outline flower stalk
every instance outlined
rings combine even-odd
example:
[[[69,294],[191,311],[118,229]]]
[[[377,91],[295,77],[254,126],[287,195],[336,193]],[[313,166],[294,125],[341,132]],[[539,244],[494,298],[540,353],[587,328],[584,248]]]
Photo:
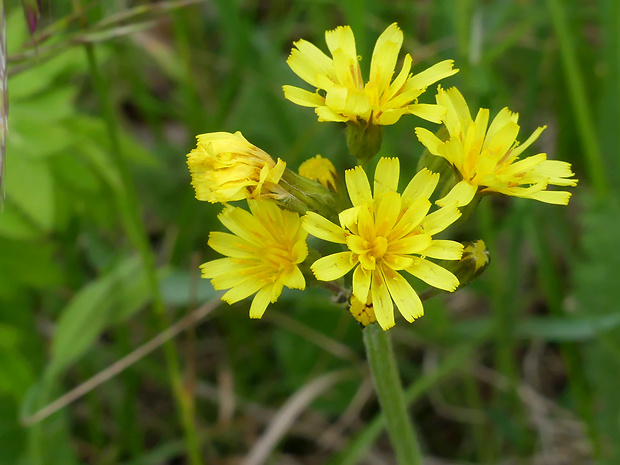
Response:
[[[397,463],[401,465],[422,465],[422,459],[421,450],[408,413],[401,382],[394,354],[390,335],[388,331],[383,331],[378,324],[371,324],[363,330],[363,338],[367,353],[367,357],[381,409],[385,417],[388,433],[397,458]]]

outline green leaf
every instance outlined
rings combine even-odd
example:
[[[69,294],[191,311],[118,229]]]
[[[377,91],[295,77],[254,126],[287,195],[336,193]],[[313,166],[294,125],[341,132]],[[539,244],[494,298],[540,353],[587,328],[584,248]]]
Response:
[[[51,377],[56,376],[91,349],[102,332],[111,325],[125,319],[133,314],[146,304],[149,297],[149,291],[144,274],[137,258],[131,258],[122,262],[107,274],[90,283],[77,293],[70,303],[62,312],[58,320],[51,347],[51,359],[47,369],[47,375]]]
[[[34,224],[44,231],[48,231],[52,229],[54,222],[54,182],[49,166],[45,160],[33,160],[22,157],[18,154],[9,152],[7,156],[7,172],[11,172],[6,177],[6,188],[7,198]]]
[[[620,312],[606,315],[587,317],[577,317],[573,318],[567,317],[533,317],[521,322],[517,326],[517,334],[521,336],[537,338],[555,342],[568,341],[580,341],[597,338],[600,334],[620,327]]]
[[[4,205],[4,210],[0,215],[0,236],[18,240],[32,240],[41,236],[41,230],[38,228],[21,213],[17,209],[17,208],[7,201]]]

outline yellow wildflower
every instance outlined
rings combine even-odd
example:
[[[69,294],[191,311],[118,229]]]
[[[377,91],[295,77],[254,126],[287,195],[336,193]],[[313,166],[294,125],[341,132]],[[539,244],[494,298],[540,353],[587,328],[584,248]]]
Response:
[[[372,56],[369,81],[364,84],[359,64],[353,32],[349,26],[341,26],[325,33],[326,42],[331,54],[331,59],[312,43],[302,40],[296,41],[287,62],[292,70],[302,79],[319,90],[314,93],[292,86],[283,86],[285,97],[298,105],[315,108],[319,121],[356,122],[364,121],[376,125],[388,125],[396,123],[403,114],[411,113],[427,120],[439,123],[441,115],[446,110],[436,105],[419,104],[416,99],[432,84],[457,72],[451,60],[442,61],[415,75],[410,74],[412,58],[407,54],[400,72],[392,82],[398,57],[403,41],[403,33],[394,22],[378,38]]]
[[[188,154],[187,161],[192,177],[192,183],[198,200],[205,200],[213,203],[240,200],[246,198],[255,198],[261,195],[273,196],[283,190],[277,186],[286,166],[285,162],[279,159],[277,163],[265,152],[247,141],[239,131],[233,134],[225,132],[218,132],[197,135],[197,147]]]
[[[351,296],[349,310],[352,315],[361,325],[366,326],[376,322],[376,318],[371,298],[369,295],[367,302],[365,303],[362,302],[354,296]]]
[[[213,249],[228,257],[211,261],[201,265],[202,277],[211,279],[212,284],[216,290],[229,289],[221,299],[231,304],[256,293],[251,305],[250,318],[261,318],[269,302],[275,302],[282,292],[283,286],[296,289],[305,289],[305,279],[298,266],[307,257],[308,251],[306,243],[307,232],[303,229],[301,219],[298,214],[280,209],[275,203],[267,200],[247,200],[252,213],[240,208],[227,206],[218,218],[233,234],[221,232],[211,232],[208,243]]]
[[[329,189],[336,190],[336,183],[335,179],[337,174],[335,167],[329,159],[321,157],[321,155],[316,155],[316,156],[307,160],[301,164],[298,171],[301,176],[318,181],[325,187]]]
[[[437,202],[438,206],[456,201],[460,207],[469,204],[480,187],[483,192],[495,192],[517,197],[529,198],[552,204],[567,205],[571,194],[565,191],[546,191],[547,185],[568,186],[575,186],[577,182],[568,162],[548,160],[546,154],[541,153],[519,160],[518,156],[537,139],[545,127],[540,127],[523,143],[519,145],[516,139],[520,128],[518,124],[518,115],[505,108],[501,110],[488,127],[489,109],[480,109],[475,120],[472,120],[469,108],[462,95],[456,88],[444,89],[438,88],[437,103],[447,108],[444,122],[449,134],[448,140],[442,141],[429,131],[422,128],[416,128],[416,133],[421,143],[425,145],[431,154],[445,158],[458,172],[462,180],[456,184],[449,194]]]
[[[452,224],[461,214],[455,203],[428,214],[431,205],[429,198],[438,183],[439,176],[423,168],[411,181],[401,196],[397,191],[400,168],[398,158],[381,158],[377,165],[374,181],[374,197],[365,171],[359,166],[345,172],[345,181],[353,207],[340,213],[338,226],[317,214],[310,212],[304,217],[304,226],[309,233],[321,239],[346,245],[347,251],[330,255],[319,259],[311,267],[318,280],[329,281],[340,278],[354,268],[352,294],[361,302],[372,301],[377,321],[384,330],[394,326],[393,301],[406,320],[411,322],[423,314],[422,302],[412,287],[398,271],[405,271],[433,286],[444,290],[453,291],[459,284],[458,279],[450,272],[426,259],[431,258],[450,260],[459,260],[462,254],[462,245],[454,241],[435,240],[431,237]]]

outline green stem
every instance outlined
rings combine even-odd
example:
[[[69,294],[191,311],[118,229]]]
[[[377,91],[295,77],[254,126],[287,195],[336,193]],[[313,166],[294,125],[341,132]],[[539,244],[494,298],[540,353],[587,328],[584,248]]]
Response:
[[[598,194],[602,197],[609,191],[609,185],[592,115],[585,89],[585,82],[578,62],[572,34],[569,27],[565,12],[566,8],[560,0],[546,0],[558,40],[564,69],[569,89],[570,100],[575,113],[579,135],[584,148],[589,176]]]
[[[114,112],[107,86],[99,70],[94,49],[91,44],[86,44],[85,47],[89,65],[89,69],[98,95],[111,146],[111,157],[121,177],[123,188],[122,192],[116,192],[117,199],[123,222],[128,235],[138,250],[144,267],[153,301],[152,307],[160,330],[164,330],[170,326],[158,279],[155,257],[151,249],[148,236],[141,218],[139,204],[134,185],[127,162],[122,151]],[[184,390],[177,351],[172,341],[164,343],[165,358],[169,377],[171,381],[173,393],[178,407],[185,436],[185,440],[191,465],[202,465],[199,440],[194,421],[194,411],[192,397]]]
[[[406,404],[389,333],[382,330],[378,324],[372,324],[363,329],[363,337],[366,348],[368,361],[382,412],[386,420],[387,427],[391,442],[395,450],[397,461],[400,465],[422,465],[421,451],[408,414]]]

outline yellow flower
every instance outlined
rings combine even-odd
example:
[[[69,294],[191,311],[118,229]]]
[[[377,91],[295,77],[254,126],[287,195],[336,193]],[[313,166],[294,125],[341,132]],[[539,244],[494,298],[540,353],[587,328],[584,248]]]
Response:
[[[474,121],[471,117],[470,111],[461,93],[455,87],[445,90],[438,88],[437,103],[447,108],[444,122],[449,134],[449,139],[444,142],[424,128],[416,128],[416,133],[421,143],[425,145],[431,154],[445,158],[458,172],[462,179],[447,196],[436,203],[441,205],[456,201],[460,207],[469,204],[480,187],[483,192],[495,192],[513,196],[533,199],[552,204],[568,204],[571,193],[564,191],[546,191],[547,185],[568,186],[575,186],[577,182],[568,162],[547,160],[546,154],[541,153],[519,160],[518,156],[537,139],[545,127],[540,127],[523,143],[519,145],[516,139],[520,128],[518,124],[518,115],[505,108],[501,110],[488,127],[489,109],[480,109]]]
[[[298,105],[315,108],[319,121],[356,122],[364,121],[376,125],[388,125],[396,123],[403,114],[411,113],[438,124],[445,109],[436,105],[418,104],[417,99],[430,85],[457,72],[451,60],[442,61],[415,75],[410,74],[412,58],[407,54],[400,72],[392,82],[397,60],[403,41],[403,33],[394,22],[378,38],[372,56],[369,81],[364,84],[359,64],[353,32],[349,26],[341,26],[325,33],[326,42],[331,54],[331,59],[312,43],[302,40],[296,41],[287,62],[298,76],[321,92],[310,92],[294,86],[283,86],[285,97]]]
[[[307,257],[308,251],[306,243],[307,232],[303,229],[301,219],[298,214],[282,210],[273,202],[266,200],[247,200],[252,213],[240,208],[227,206],[219,216],[220,221],[234,234],[219,232],[211,232],[208,243],[213,249],[228,257],[211,261],[201,265],[202,277],[211,279],[212,284],[216,290],[229,289],[221,299],[231,304],[256,293],[250,308],[250,318],[261,318],[269,302],[275,302],[282,292],[283,286],[303,290],[305,286],[305,279],[298,266]]]
[[[301,176],[318,181],[325,187],[329,189],[336,190],[336,183],[335,179],[337,173],[335,167],[329,159],[321,157],[321,155],[316,155],[316,156],[307,160],[301,164],[298,171]]]
[[[352,315],[358,322],[364,326],[368,326],[368,325],[376,322],[376,318],[371,298],[369,295],[367,302],[365,303],[362,302],[354,296],[351,296],[349,310]]]
[[[201,134],[197,136],[197,147],[188,154],[187,161],[192,177],[192,184],[195,190],[197,199],[212,202],[225,202],[239,200],[246,198],[256,198],[262,195],[267,196],[277,196],[281,189],[277,186],[286,166],[285,162],[279,159],[277,163],[265,152],[247,141],[239,131],[233,134],[225,132]]]
[[[459,284],[458,279],[450,272],[426,259],[431,258],[450,260],[457,260],[461,258],[463,246],[457,242],[445,240],[435,240],[431,237],[452,224],[461,214],[455,203],[428,214],[431,205],[429,198],[438,183],[439,175],[424,169],[413,178],[401,196],[397,191],[399,176],[399,161],[395,158],[381,158],[377,165],[374,181],[374,197],[365,171],[359,166],[345,172],[345,180],[353,207],[339,214],[340,227],[315,213],[309,212],[304,219],[304,226],[309,233],[321,239],[346,245],[347,251],[320,258],[311,267],[318,280],[327,281],[338,279],[354,268],[352,293],[361,302],[372,302],[377,321],[384,330],[394,326],[393,301],[406,320],[411,322],[423,314],[422,302],[412,287],[398,271],[405,271],[435,287],[452,292]]]

